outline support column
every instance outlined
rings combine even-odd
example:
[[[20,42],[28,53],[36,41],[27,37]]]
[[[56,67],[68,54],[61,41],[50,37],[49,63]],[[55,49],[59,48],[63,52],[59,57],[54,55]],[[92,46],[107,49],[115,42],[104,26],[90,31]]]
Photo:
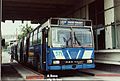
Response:
[[[112,26],[109,26],[105,28],[105,45],[106,49],[114,47],[112,45]],[[105,14],[105,25],[112,24],[110,23],[114,22],[114,8],[113,8],[111,9],[110,9],[106,11],[105,10],[104,16]],[[107,9],[114,6],[114,0],[104,0],[104,9]]]
[[[1,22],[0,23],[0,81],[1,79],[1,70],[2,58],[2,49],[1,42],[2,38],[1,33]],[[0,2],[0,21],[3,21],[2,20],[2,12],[1,14],[2,10],[2,0]]]
[[[88,3],[86,6],[86,19],[89,19],[89,14]]]

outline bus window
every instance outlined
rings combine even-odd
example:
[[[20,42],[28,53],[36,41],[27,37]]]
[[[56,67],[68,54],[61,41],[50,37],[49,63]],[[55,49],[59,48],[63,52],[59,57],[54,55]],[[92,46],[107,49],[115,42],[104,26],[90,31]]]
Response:
[[[42,37],[42,33],[39,28],[38,35],[38,43],[41,44],[41,43],[42,39],[41,41]]]
[[[73,28],[74,35],[76,39],[81,45],[81,46],[86,47],[92,47],[93,46],[92,43],[92,39],[93,41],[92,36],[92,31],[91,33],[90,29],[84,29],[80,28],[76,29],[78,28],[75,29]]]
[[[26,44],[26,36],[24,39],[24,47]]]
[[[33,34],[32,32],[30,35],[30,46],[32,46]]]
[[[37,30],[35,30],[34,33],[33,40],[33,44],[37,44]]]
[[[92,31],[91,33],[90,29],[89,29],[85,28],[87,29],[81,28],[71,28],[73,29],[67,28],[62,29],[64,28],[52,28],[52,46],[55,47],[92,47],[92,39],[93,41],[92,36]]]
[[[66,41],[70,40],[71,38],[70,34],[71,30],[70,28],[63,28],[65,29],[61,28],[52,28],[52,46],[55,47],[66,47]],[[71,46],[70,42],[69,45]]]

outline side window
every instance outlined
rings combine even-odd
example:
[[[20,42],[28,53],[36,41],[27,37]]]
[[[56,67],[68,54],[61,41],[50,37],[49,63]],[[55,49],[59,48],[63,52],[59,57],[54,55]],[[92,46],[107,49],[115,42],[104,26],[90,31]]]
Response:
[[[26,37],[24,37],[24,50],[25,52],[26,44]]]
[[[26,44],[26,36],[24,39],[24,47]]]
[[[30,35],[30,46],[32,46],[33,34],[32,32]]]
[[[20,40],[18,43],[17,50],[18,55],[20,52]]]
[[[39,28],[38,35],[38,43],[41,44],[42,40],[41,41],[42,37],[42,33],[40,29]]]
[[[33,40],[33,44],[37,44],[37,30],[35,30],[34,33]]]

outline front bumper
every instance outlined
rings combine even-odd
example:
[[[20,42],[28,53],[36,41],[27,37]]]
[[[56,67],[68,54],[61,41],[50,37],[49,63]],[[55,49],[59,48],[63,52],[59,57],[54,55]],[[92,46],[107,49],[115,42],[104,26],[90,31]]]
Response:
[[[51,70],[77,70],[91,68],[95,68],[95,64],[79,64],[77,65],[58,65],[48,66],[48,69]]]

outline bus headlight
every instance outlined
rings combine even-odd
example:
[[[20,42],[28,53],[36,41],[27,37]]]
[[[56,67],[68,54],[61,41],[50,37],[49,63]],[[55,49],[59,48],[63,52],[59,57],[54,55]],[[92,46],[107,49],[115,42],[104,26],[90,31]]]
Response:
[[[87,63],[92,63],[94,61],[90,60],[87,60]]]
[[[60,64],[60,61],[56,60],[58,61],[53,61],[53,64]]]

